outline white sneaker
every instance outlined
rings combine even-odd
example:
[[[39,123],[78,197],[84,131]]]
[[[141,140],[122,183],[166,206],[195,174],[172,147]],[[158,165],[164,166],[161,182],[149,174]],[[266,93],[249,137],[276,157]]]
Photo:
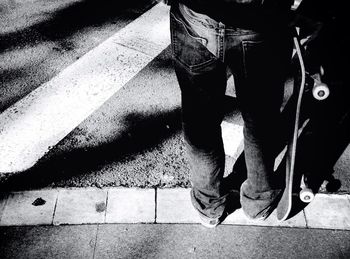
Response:
[[[221,223],[221,218],[211,218],[204,215],[200,213],[198,213],[199,215],[200,223],[205,227],[210,228],[214,228]]]

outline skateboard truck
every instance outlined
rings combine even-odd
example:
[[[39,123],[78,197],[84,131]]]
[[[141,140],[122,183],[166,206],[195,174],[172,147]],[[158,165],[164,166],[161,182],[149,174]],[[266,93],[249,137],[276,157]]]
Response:
[[[321,82],[318,82],[316,80],[312,90],[313,97],[317,100],[321,100],[320,101],[327,99],[330,93],[330,91],[327,85]]]
[[[299,196],[300,200],[306,203],[310,203],[314,198],[314,193],[312,189],[308,187],[307,182],[305,179],[305,175],[303,175],[301,181],[301,186],[300,184],[301,189],[299,193]]]
[[[306,72],[307,78],[306,80],[308,81],[305,83],[312,86],[312,94],[314,98],[315,99],[321,101],[327,99],[330,93],[329,87],[327,85],[321,81],[321,73],[319,73],[312,75]]]

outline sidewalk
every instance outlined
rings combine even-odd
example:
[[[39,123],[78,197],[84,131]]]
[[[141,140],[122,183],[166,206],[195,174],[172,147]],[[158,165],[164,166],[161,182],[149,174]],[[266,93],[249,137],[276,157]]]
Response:
[[[291,228],[281,228],[221,225],[214,229],[207,229],[199,225],[191,224],[113,224],[103,225],[95,224],[93,225],[46,226],[0,228],[0,248],[1,258],[119,258],[251,258],[330,258],[334,259],[341,258],[350,258],[350,231],[344,231]]]
[[[190,190],[182,188],[168,189],[108,188],[76,188],[74,189],[48,189],[32,191],[3,193],[0,202],[0,226],[49,225],[105,224],[122,223],[168,223],[172,224],[193,223],[199,223],[198,217],[190,202]],[[251,225],[275,227],[288,227],[308,229],[316,228],[329,229],[350,230],[350,195],[342,195],[316,194],[315,199],[309,204],[295,213],[293,217],[283,222],[278,221],[274,213],[265,221],[255,222],[247,219],[241,209],[236,210],[222,223],[229,225]]]
[[[229,216],[223,224],[214,229],[207,229],[201,226],[189,198],[189,189],[179,188],[175,189],[93,188],[83,188],[79,189],[50,189],[2,194],[0,205],[0,258],[350,258],[350,196],[317,194],[315,200],[292,218],[284,222],[278,222],[273,214],[264,222],[247,221],[240,208]]]

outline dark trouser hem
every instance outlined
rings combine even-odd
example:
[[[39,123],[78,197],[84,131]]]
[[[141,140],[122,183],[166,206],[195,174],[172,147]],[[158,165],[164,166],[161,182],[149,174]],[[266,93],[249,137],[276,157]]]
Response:
[[[247,216],[252,219],[259,218],[263,216],[268,216],[273,210],[277,205],[282,193],[282,189],[276,189],[261,191],[262,192],[254,191],[248,184],[246,180],[241,187],[241,193],[240,197],[242,209]]]

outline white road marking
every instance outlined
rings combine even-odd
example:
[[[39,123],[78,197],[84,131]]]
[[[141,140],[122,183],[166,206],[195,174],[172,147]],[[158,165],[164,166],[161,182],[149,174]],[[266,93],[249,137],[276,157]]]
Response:
[[[169,8],[160,3],[121,30],[113,36],[72,64],[51,80],[38,88],[6,110],[0,116],[0,173],[7,173],[23,171],[31,167],[54,146],[93,112],[97,109],[131,79],[163,50],[170,44],[169,29]]]
[[[235,161],[238,157],[242,152],[244,147],[243,142],[243,126],[230,123],[223,121],[221,125],[222,130],[222,134],[224,145],[225,153],[226,155],[232,157]]]

